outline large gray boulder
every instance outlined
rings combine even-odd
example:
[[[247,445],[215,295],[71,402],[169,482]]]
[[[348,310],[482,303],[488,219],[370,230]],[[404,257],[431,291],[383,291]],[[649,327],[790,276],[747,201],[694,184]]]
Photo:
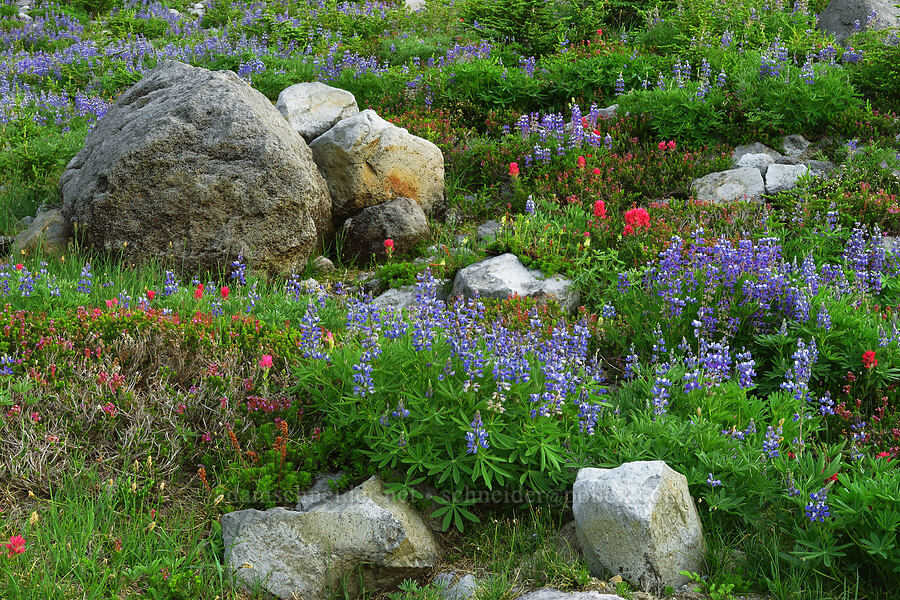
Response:
[[[693,196],[698,200],[709,202],[726,202],[745,199],[752,201],[759,201],[765,192],[765,183],[759,169],[752,167],[743,167],[719,172],[711,173],[692,182]]]
[[[346,222],[346,243],[351,253],[363,260],[369,260],[374,256],[380,259],[386,255],[385,240],[390,239],[394,241],[393,254],[404,254],[410,251],[416,243],[430,238],[430,229],[427,218],[421,207],[415,200],[408,198],[397,198],[388,202],[366,208]]]
[[[354,489],[332,500],[315,503],[306,513],[277,508],[264,511],[246,510],[223,514],[222,523],[226,564],[231,572],[249,588],[258,583],[269,593],[283,599],[326,600],[345,580],[353,594],[360,574],[367,590],[389,590],[406,578],[423,577],[439,560],[439,549],[431,531],[419,515],[409,505],[384,495],[382,482],[374,476]]]
[[[330,200],[324,179],[315,166],[308,146],[263,95],[229,71],[214,72],[166,60],[123,94],[86,137],[85,147],[73,158],[60,179],[63,217],[77,226],[76,233],[83,243],[104,250],[123,253],[128,261],[166,258],[185,270],[225,268],[240,252],[251,258],[254,268],[271,273],[300,271],[330,227]]]
[[[576,309],[580,300],[580,296],[574,286],[573,282],[558,275],[544,278],[540,271],[527,269],[514,254],[508,253],[472,264],[458,271],[451,290],[451,297],[461,296],[472,297],[477,294],[481,297],[503,299],[515,295],[535,298],[540,301],[555,300],[564,310],[571,311]]]
[[[872,29],[880,29],[900,26],[900,8],[896,8],[897,0],[832,0],[823,12],[818,15],[817,29],[833,34],[838,42],[842,42],[855,32],[855,22],[859,22],[860,28],[865,29],[870,14],[874,12],[876,19],[871,23]]]
[[[767,169],[765,178],[766,190],[768,194],[774,194],[794,188],[801,177],[809,173],[809,169],[805,164],[793,165],[776,164],[771,166]]]
[[[686,478],[670,468],[662,460],[625,463],[616,469],[583,468],[579,471],[573,489],[573,509],[577,532],[587,564],[595,575],[617,574],[648,591],[660,591],[667,586],[678,587],[689,581],[679,571],[702,572],[704,546],[701,525],[694,503],[689,493]]]
[[[364,110],[358,114],[340,121],[310,144],[315,161],[327,181],[332,200],[334,218],[337,224],[367,207],[382,204],[399,197],[413,198],[428,215],[444,210],[444,165],[442,153],[436,145],[386,121],[371,110]]]
[[[354,116],[359,112],[355,97],[348,91],[332,87],[320,82],[306,82],[292,85],[280,93],[275,106],[287,120],[292,128],[300,134],[309,143],[335,125],[338,121]]]

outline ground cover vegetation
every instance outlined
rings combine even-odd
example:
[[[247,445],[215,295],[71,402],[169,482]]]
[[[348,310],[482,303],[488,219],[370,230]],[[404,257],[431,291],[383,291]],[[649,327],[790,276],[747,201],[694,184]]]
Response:
[[[591,577],[577,557],[562,558],[551,535],[566,519],[566,496],[578,468],[658,458],[686,475],[706,528],[708,591],[758,592],[778,598],[889,598],[900,582],[900,440],[900,258],[884,246],[883,237],[900,233],[898,79],[900,47],[896,33],[861,30],[842,44],[813,28],[823,2],[524,0],[431,2],[416,14],[393,2],[209,1],[202,19],[186,14],[187,1],[39,0],[24,22],[11,0],[2,0],[0,18],[0,229],[12,235],[23,218],[58,202],[56,180],[88,131],[123,90],[165,57],[236,72],[270,98],[298,81],[318,80],[352,91],[360,104],[440,146],[446,161],[450,211],[433,229],[439,252],[420,264],[399,256],[377,265],[349,263],[339,238],[325,251],[339,268],[335,274],[299,273],[282,281],[257,277],[242,259],[224,271],[181,278],[166,261],[137,267],[78,247],[64,256],[14,256],[0,270],[0,539],[0,598],[262,598],[230,586],[217,517],[228,510],[289,505],[320,471],[344,470],[343,488],[379,472],[392,491],[442,520],[449,562],[473,567],[484,577],[479,598],[510,598],[513,589],[548,584],[579,590]],[[709,204],[691,198],[691,179],[729,168],[734,145],[756,141],[772,144],[790,132],[820,142],[822,157],[843,166],[828,178],[805,177],[797,188],[752,203]],[[508,250],[528,264],[575,279],[584,305],[573,315],[528,300],[440,302],[439,280],[480,257]],[[374,309],[361,291],[343,283],[367,267],[393,285],[418,285],[418,301],[404,314]],[[503,222],[495,241],[479,245],[473,229],[487,217]],[[409,583],[392,598],[438,597],[430,585]],[[617,117],[604,120],[600,108],[618,103]]]

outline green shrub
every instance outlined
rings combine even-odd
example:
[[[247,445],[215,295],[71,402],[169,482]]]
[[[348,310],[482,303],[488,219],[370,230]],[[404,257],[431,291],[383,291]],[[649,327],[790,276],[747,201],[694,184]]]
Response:
[[[510,40],[525,55],[539,56],[552,52],[559,44],[560,39],[565,33],[562,23],[556,17],[553,4],[545,0],[466,0],[460,10],[460,14],[467,24],[478,24],[477,29],[485,35],[498,41]]]

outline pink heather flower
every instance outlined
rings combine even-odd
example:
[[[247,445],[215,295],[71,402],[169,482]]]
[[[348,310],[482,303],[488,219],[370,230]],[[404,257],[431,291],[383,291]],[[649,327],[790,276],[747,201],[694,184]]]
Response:
[[[598,168],[594,168],[592,172],[593,174],[597,176],[601,175],[602,171]]]
[[[109,300],[106,300],[106,304],[107,308],[111,308],[117,305],[118,303],[118,298],[113,298]]]
[[[111,417],[116,416],[117,412],[116,408],[112,402],[108,402],[100,408],[104,411],[104,412]]]
[[[210,433],[206,432],[208,433],[204,433],[201,437],[201,440],[205,443],[209,443],[212,441],[212,437]]]
[[[631,224],[626,224],[623,230],[623,236],[628,236],[633,234],[634,233],[634,229]]]
[[[670,150],[674,150],[676,146],[676,141],[672,140],[670,140],[667,144],[668,149]]]
[[[26,539],[20,535],[11,536],[6,546],[9,552],[8,557],[12,557],[15,555],[20,554],[25,552]]]
[[[582,169],[585,168],[586,163],[585,158],[584,156],[579,156],[577,160],[577,164],[578,168]]]
[[[184,413],[186,409],[186,405],[182,403],[176,406],[176,410],[179,415],[183,414]]]
[[[597,200],[594,204],[593,209],[593,213],[596,218],[605,219],[607,215],[606,214],[605,202],[602,200]]]
[[[263,355],[259,362],[259,366],[264,369],[270,369],[273,365],[273,357],[270,355]]]
[[[39,413],[39,412],[35,411],[30,414],[30,417],[35,424],[36,424],[43,419],[42,418]]]
[[[666,148],[666,142],[664,141],[660,141],[658,145],[658,149],[661,150],[665,150]]]
[[[509,176],[514,177],[518,177],[519,173],[519,167],[517,163],[515,162],[511,162],[509,166]]]

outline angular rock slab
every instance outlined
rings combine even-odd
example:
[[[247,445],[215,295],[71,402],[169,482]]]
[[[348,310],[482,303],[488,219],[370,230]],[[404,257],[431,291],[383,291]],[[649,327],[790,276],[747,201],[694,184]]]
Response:
[[[688,581],[678,571],[701,572],[704,548],[701,524],[684,476],[671,469],[662,461],[643,461],[624,464],[614,469],[583,468],[578,473],[573,489],[573,509],[577,532],[586,561],[594,575],[617,574],[648,591],[659,591],[668,586],[677,588]]]
[[[858,20],[864,29],[870,14],[874,12],[877,17],[876,21],[873,25],[873,29],[880,29],[900,26],[900,8],[894,6],[898,3],[894,0],[832,0],[823,12],[819,13],[816,27],[835,36],[837,42],[841,42],[854,33],[854,22]]]
[[[621,597],[615,594],[604,594],[596,591],[580,592],[565,592],[552,588],[544,588],[519,596],[518,600],[622,600]]]
[[[339,121],[356,115],[359,111],[355,97],[348,91],[332,87],[320,82],[306,82],[293,85],[285,89],[280,93],[275,106],[293,128],[309,143],[327,131]]]
[[[477,588],[477,582],[473,575],[469,574],[462,575],[457,580],[457,574],[454,572],[444,572],[439,574],[434,578],[433,582],[440,587],[440,596],[446,600],[467,600],[475,595]]]
[[[257,581],[269,592],[282,599],[327,600],[345,577],[353,585],[355,570],[360,567],[367,589],[391,589],[407,578],[425,575],[439,559],[439,549],[430,530],[412,508],[384,495],[382,481],[373,477],[356,488],[332,500],[315,504],[309,511],[299,512],[278,508],[261,511],[251,509],[224,514],[222,520],[226,564],[238,579],[251,586]]]
[[[540,280],[540,271],[527,269],[514,254],[508,253],[472,264],[460,270],[455,277],[451,292],[451,297],[462,296],[469,298],[477,294],[481,297],[503,299],[513,295],[536,298],[541,301],[553,299],[565,310],[570,312],[576,309],[580,301],[580,297],[572,281],[557,275]]]
[[[727,202],[745,199],[752,201],[758,201],[765,192],[765,183],[759,169],[751,167],[742,167],[734,169],[713,173],[697,179],[692,182],[692,190],[696,199],[708,202]]]
[[[369,260],[373,255],[380,259],[386,256],[385,241],[390,238],[394,244],[393,254],[404,254],[410,251],[415,244],[430,237],[430,228],[425,214],[420,205],[414,200],[409,198],[397,198],[382,204],[365,208],[346,222],[346,243],[351,253],[363,260]]]
[[[30,254],[41,248],[50,253],[58,253],[66,250],[73,234],[73,226],[63,218],[60,209],[53,209],[38,214],[25,230],[18,234],[13,243],[13,252]]]
[[[769,194],[774,194],[794,188],[797,184],[799,178],[809,173],[809,169],[805,164],[795,165],[774,164],[768,167],[765,178],[766,192]]]
[[[123,252],[127,261],[169,258],[184,271],[225,268],[241,252],[251,258],[254,268],[271,273],[301,271],[331,224],[328,190],[305,142],[265,97],[229,70],[216,72],[166,60],[123,93],[89,133],[83,149],[73,158],[60,178],[63,217],[77,227],[76,233],[83,243],[108,251]]]
[[[340,122],[310,143],[315,161],[327,181],[335,220],[339,223],[367,207],[379,205],[399,197],[413,198],[428,215],[444,210],[444,163],[442,153],[436,145],[384,120],[372,110],[365,110]]]

